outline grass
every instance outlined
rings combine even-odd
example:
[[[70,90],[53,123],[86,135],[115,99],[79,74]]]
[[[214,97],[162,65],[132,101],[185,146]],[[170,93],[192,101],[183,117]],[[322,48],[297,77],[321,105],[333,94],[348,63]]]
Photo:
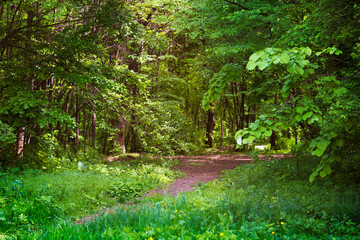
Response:
[[[73,169],[63,169],[55,171],[45,172],[42,170],[31,170],[21,171],[14,169],[1,173],[0,186],[0,226],[1,240],[5,236],[22,235],[24,231],[36,231],[41,229],[56,222],[66,220],[72,222],[81,217],[96,213],[108,207],[111,207],[119,203],[131,200],[135,201],[141,196],[148,191],[159,187],[170,182],[181,174],[159,164],[152,163],[150,164],[138,162],[131,165],[124,163],[112,163],[111,165],[101,164],[87,164],[84,171],[77,170],[75,162]]]
[[[74,224],[65,218],[59,219],[50,226],[41,226],[28,232],[23,228],[17,232],[10,233],[4,232],[9,236],[15,236],[19,239],[168,239],[340,239],[360,239],[360,187],[344,177],[345,181],[333,180],[340,178],[335,173],[333,178],[321,179],[314,183],[309,183],[308,178],[309,174],[317,162],[308,158],[304,158],[299,161],[301,168],[296,170],[296,159],[284,160],[276,160],[269,162],[258,162],[254,164],[245,164],[231,171],[226,171],[221,179],[200,186],[193,192],[186,193],[175,198],[170,196],[157,196],[140,200],[136,205],[122,205],[118,207],[115,213],[101,215],[92,221],[81,224]],[[59,198],[54,198],[49,207],[57,206]],[[91,172],[81,173],[86,178]],[[142,174],[144,170],[136,170],[132,171]],[[137,185],[130,181],[129,186]],[[99,182],[106,181],[99,178]]]

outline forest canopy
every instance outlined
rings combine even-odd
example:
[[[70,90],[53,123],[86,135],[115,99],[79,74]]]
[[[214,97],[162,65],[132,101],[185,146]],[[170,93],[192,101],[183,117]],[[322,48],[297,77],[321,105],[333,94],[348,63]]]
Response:
[[[0,2],[0,163],[4,166],[17,163],[41,166],[54,164],[65,155],[70,158],[74,154],[93,151],[107,155],[129,152],[146,152],[160,155],[180,153],[203,148],[237,144],[239,148],[250,148],[255,144],[269,144],[273,150],[290,148],[295,155],[311,155],[322,160],[310,178],[329,175],[334,168],[346,168],[349,172],[359,171],[359,138],[360,16],[360,6],[354,1],[273,0],[261,1],[229,0],[163,0],[131,1],[105,0],[101,1],[87,0],[67,1],[16,0]]]

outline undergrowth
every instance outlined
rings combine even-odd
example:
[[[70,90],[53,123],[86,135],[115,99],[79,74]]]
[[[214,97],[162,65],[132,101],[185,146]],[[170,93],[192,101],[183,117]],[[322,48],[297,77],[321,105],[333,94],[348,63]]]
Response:
[[[359,185],[353,184],[347,180],[342,182],[333,180],[338,178],[321,179],[314,183],[309,183],[308,177],[311,170],[317,163],[307,157],[299,160],[300,169],[296,169],[296,160],[274,160],[270,162],[258,162],[254,164],[245,164],[231,171],[226,171],[221,179],[199,186],[194,192],[190,192],[174,198],[170,196],[157,196],[145,199],[137,205],[121,205],[115,213],[102,215],[92,221],[81,224],[74,224],[70,222],[62,221],[50,228],[41,228],[37,231],[29,232],[21,232],[18,239],[191,239],[360,239],[360,192]]]
[[[134,160],[129,165],[127,162],[107,164],[93,164],[89,162],[75,162],[70,166],[52,169],[40,170],[29,169],[21,171],[15,167],[0,173],[0,240],[4,239],[8,236],[20,236],[26,231],[35,231],[40,230],[51,224],[66,220],[72,222],[81,217],[96,213],[108,207],[131,200],[136,201],[146,192],[168,183],[180,175],[160,162],[146,163]]]

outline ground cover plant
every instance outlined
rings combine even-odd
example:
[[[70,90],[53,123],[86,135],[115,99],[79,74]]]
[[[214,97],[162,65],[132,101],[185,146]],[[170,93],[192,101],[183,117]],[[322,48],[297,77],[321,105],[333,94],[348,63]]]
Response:
[[[332,179],[309,183],[307,170],[296,171],[296,160],[275,160],[271,162],[258,162],[254,164],[245,164],[231,171],[227,171],[221,179],[199,186],[196,190],[174,198],[169,196],[156,196],[144,200],[141,204],[133,206],[125,205],[119,207],[115,213],[100,216],[92,221],[77,225],[70,222],[60,222],[52,227],[35,232],[23,233],[20,239],[166,239],[360,239],[360,186],[355,184],[349,184],[345,181],[341,183],[337,183]],[[305,164],[309,159],[299,162]],[[313,167],[318,163],[314,162]]]
[[[31,169],[21,171],[15,168],[9,170],[1,173],[0,186],[0,232],[3,234],[0,237],[16,235],[22,231],[30,231],[40,229],[59,220],[64,220],[75,221],[80,217],[86,216],[100,212],[107,208],[126,201],[135,200],[150,190],[170,182],[180,175],[176,172],[167,167],[161,165],[161,161],[153,160],[149,163],[144,163],[134,159],[133,161],[124,163],[114,162],[110,164],[94,164],[82,162],[73,163],[74,168],[63,168],[44,171]]]

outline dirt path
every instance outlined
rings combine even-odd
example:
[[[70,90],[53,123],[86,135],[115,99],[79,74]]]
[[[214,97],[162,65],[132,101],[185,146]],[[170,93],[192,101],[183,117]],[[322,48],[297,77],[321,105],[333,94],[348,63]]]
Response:
[[[178,159],[180,163],[176,168],[186,174],[186,176],[178,179],[175,182],[161,190],[154,190],[147,193],[145,197],[151,196],[155,193],[162,194],[168,194],[175,196],[182,192],[192,191],[198,184],[202,182],[205,183],[213,180],[219,177],[222,171],[232,169],[244,163],[249,163],[253,159],[246,155],[226,154],[219,154],[215,155],[193,156],[176,156],[171,158]],[[98,214],[90,216],[81,218],[74,224],[79,224],[92,221]],[[108,208],[101,214],[108,214],[114,212],[116,208]],[[273,158],[281,158],[285,155],[272,155]],[[262,160],[269,160],[264,156],[258,156]]]
[[[172,184],[170,186],[166,186],[164,190],[155,190],[150,192],[145,196],[150,196],[155,193],[164,194],[169,194],[175,196],[181,192],[192,191],[196,185],[202,182],[206,183],[215,179],[220,176],[223,170],[232,169],[244,163],[248,163],[252,160],[249,156],[243,155],[244,156],[233,154],[221,154],[217,155],[193,156],[176,156],[171,158],[178,159],[180,163],[176,168],[186,174],[186,176],[178,179]],[[274,158],[279,158],[283,157],[283,155],[273,155]],[[259,156],[261,160],[266,160],[264,156]]]

